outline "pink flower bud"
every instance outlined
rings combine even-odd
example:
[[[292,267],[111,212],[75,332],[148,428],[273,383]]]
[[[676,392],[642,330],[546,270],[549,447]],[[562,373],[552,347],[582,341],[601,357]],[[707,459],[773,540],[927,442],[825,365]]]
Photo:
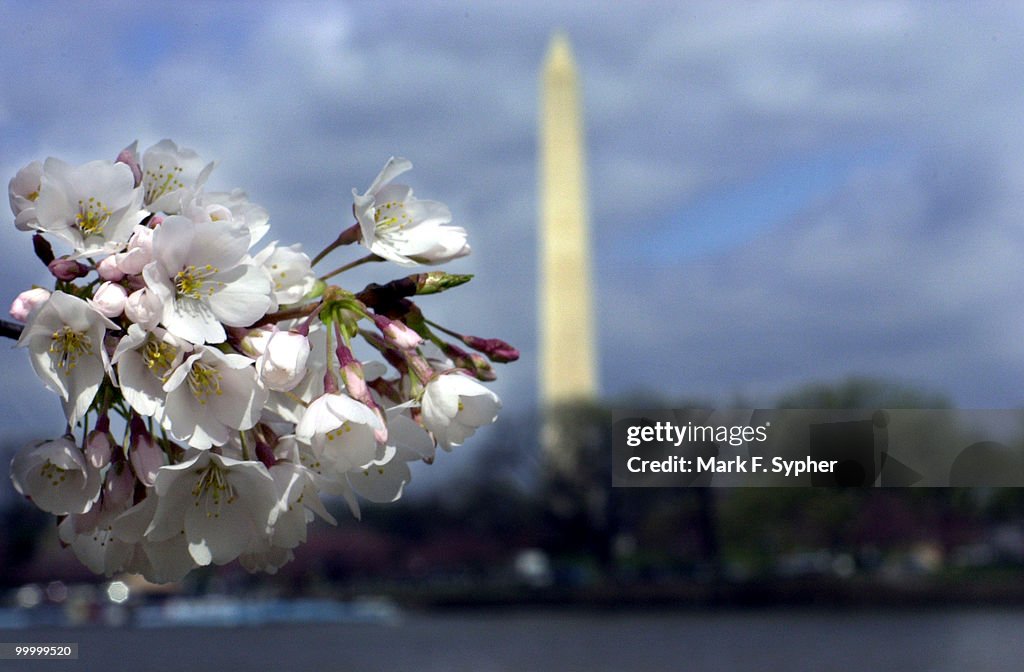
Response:
[[[433,379],[435,372],[433,368],[425,358],[415,354],[412,356],[407,356],[406,363],[408,367],[422,383],[426,383]]]
[[[146,289],[140,289],[127,296],[124,308],[124,314],[131,321],[138,324],[145,330],[152,330],[161,319],[163,307],[160,299]]]
[[[154,486],[156,475],[160,467],[164,465],[164,454],[146,428],[144,423],[137,415],[131,419],[130,458],[132,468],[138,480],[148,487]]]
[[[22,322],[26,322],[33,310],[48,300],[50,296],[50,292],[42,288],[34,288],[21,292],[13,301],[9,311],[11,316],[16,320]]]
[[[125,274],[118,268],[115,255],[111,255],[101,260],[97,266],[97,270],[101,278],[108,281],[118,282],[123,279]]]
[[[55,259],[48,264],[48,268],[53,276],[59,280],[66,281],[71,281],[84,276],[88,274],[89,268],[75,260],[64,257]]]
[[[137,140],[121,151],[116,158],[116,163],[123,163],[131,169],[134,179],[134,186],[137,187],[142,183],[142,171],[139,163],[139,159],[137,149],[138,142]]]
[[[386,339],[397,347],[403,349],[411,349],[416,347],[422,343],[422,338],[414,331],[402,322],[390,319],[381,315],[374,315],[373,319],[376,325],[384,335]]]
[[[445,343],[443,350],[446,355],[451,358],[456,367],[465,370],[470,373],[479,380],[486,381],[492,381],[496,379],[496,375],[489,363],[483,356],[475,353],[468,353],[452,343]]]
[[[461,339],[466,345],[485,354],[491,361],[499,363],[507,363],[517,361],[520,355],[519,351],[514,347],[500,339],[493,338],[489,339],[485,339],[474,336],[463,336]]]
[[[111,438],[108,431],[103,431],[98,428],[90,432],[86,442],[85,455],[88,462],[91,466],[97,469],[102,469],[110,463],[112,452]]]
[[[114,255],[115,261],[119,270],[128,275],[136,275],[141,273],[144,267],[153,260],[152,244],[154,230],[146,226],[136,225],[125,252]]]
[[[368,388],[364,378],[361,366],[358,361],[352,361],[341,367],[341,373],[345,386],[346,390],[350,396],[364,403],[369,396]]]
[[[121,461],[116,463],[108,470],[104,486],[104,497],[108,504],[116,504],[129,502],[134,492],[136,480],[134,475],[126,462]]]
[[[125,289],[120,285],[109,282],[103,282],[96,290],[92,299],[89,300],[90,305],[100,313],[106,317],[111,318],[117,317],[123,313],[126,305],[127,293]]]

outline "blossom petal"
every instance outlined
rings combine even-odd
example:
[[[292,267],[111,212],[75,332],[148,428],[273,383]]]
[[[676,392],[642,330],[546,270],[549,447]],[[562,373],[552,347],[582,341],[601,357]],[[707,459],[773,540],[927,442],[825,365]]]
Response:
[[[248,326],[264,315],[271,305],[272,283],[268,273],[260,267],[244,264],[216,276],[217,281],[226,283],[219,291],[215,291],[209,298],[209,306],[216,318],[228,326]]]

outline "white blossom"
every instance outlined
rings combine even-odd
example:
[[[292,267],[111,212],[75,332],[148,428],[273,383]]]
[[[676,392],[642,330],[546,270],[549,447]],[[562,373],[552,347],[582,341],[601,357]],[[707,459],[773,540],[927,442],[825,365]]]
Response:
[[[99,496],[102,479],[99,471],[88,464],[81,450],[70,438],[63,437],[58,439],[27,446],[15,454],[11,462],[11,479],[16,490],[33,501],[40,509],[58,515],[87,512]]]
[[[407,461],[422,459],[429,462],[434,459],[436,446],[432,437],[422,426],[414,421],[410,415],[408,407],[404,406],[389,408],[386,413],[389,433],[388,444],[395,448],[400,459]]]
[[[404,487],[411,479],[411,471],[406,461],[400,458],[396,447],[388,445],[378,458],[365,465],[361,469],[350,470],[347,475],[350,484],[357,494],[370,501],[380,503],[387,503],[395,501],[401,497]]]
[[[70,546],[76,557],[93,572],[109,576],[124,569],[134,551],[134,545],[117,538],[113,533],[113,527],[118,517],[126,511],[128,502],[110,504],[102,500],[87,513],[68,515],[58,527],[58,534],[61,541]]]
[[[276,310],[278,306],[297,303],[313,289],[316,283],[316,277],[312,270],[310,259],[301,249],[301,245],[279,246],[275,240],[253,257],[253,263],[262,266],[269,274],[273,283],[273,292],[275,303],[270,310]]]
[[[211,192],[205,191],[197,196],[197,204],[201,206],[217,205],[225,207],[230,211],[233,221],[242,224],[250,233],[250,247],[259,242],[269,230],[269,215],[263,207],[250,202],[245,191],[241,189],[235,189],[229,192]]]
[[[142,159],[142,187],[144,191],[144,205],[150,211],[177,214],[203,185],[214,166],[212,162],[205,165],[193,149],[180,148],[171,140],[165,139],[144,151]]]
[[[143,272],[148,287],[160,300],[163,306],[161,320],[165,327],[175,335],[197,344],[223,342],[226,336],[224,326],[247,326],[264,315],[272,303],[270,279],[264,270],[254,265],[242,263],[249,245],[249,232],[243,227],[222,222],[195,222],[183,216],[170,216],[156,229],[153,241],[154,261],[147,265]]]
[[[102,343],[106,328],[117,329],[115,324],[77,297],[59,291],[53,293],[47,302],[33,313],[17,344],[28,347],[33,368],[48,388],[61,396],[68,423],[74,426],[90,406],[109,366],[107,354]]]
[[[405,185],[391,183],[394,178],[412,168],[412,164],[407,159],[391,157],[365,194],[360,195],[353,189],[354,211],[362,233],[362,244],[379,256],[404,266],[440,264],[471,253],[462,227],[446,226],[451,220],[450,212],[445,204],[415,198],[411,188]]]
[[[494,422],[502,403],[496,394],[472,378],[457,372],[440,374],[426,385],[421,402],[422,420],[425,426],[435,437],[440,445],[447,450],[460,445],[480,427]]]
[[[35,209],[41,186],[41,178],[43,171],[43,164],[39,161],[33,161],[19,170],[9,183],[9,199],[11,208],[14,215],[16,228],[25,231],[37,228],[38,223],[36,218]]]
[[[225,354],[210,346],[200,346],[169,375],[163,389],[167,393],[163,418],[163,423],[173,436],[195,448],[204,449],[224,444],[234,431],[251,429],[258,421],[268,392],[259,386],[252,359],[239,354]]]
[[[156,510],[144,536],[151,541],[171,539],[184,530],[190,555],[198,565],[225,564],[244,552],[254,540],[268,536],[279,512],[277,492],[272,478],[263,463],[236,460],[218,455],[210,451],[202,451],[184,463],[163,467],[158,474],[154,490],[158,497]]]
[[[315,514],[333,525],[337,522],[322,504],[312,473],[299,463],[295,462],[281,461],[269,468],[269,473],[274,480],[277,491],[279,511],[269,541],[270,545],[285,548],[294,548],[306,541],[306,527]]]
[[[150,581],[157,583],[165,583],[179,581],[198,566],[189,552],[188,543],[184,530],[180,530],[164,539],[155,541],[146,538],[145,533],[152,522],[157,509],[158,497],[153,488],[148,488],[145,497],[118,517],[113,524],[111,532],[115,538],[133,546],[133,552],[130,560],[125,563],[124,571],[140,574]]]
[[[339,472],[346,472],[368,464],[378,457],[378,445],[374,434],[385,427],[378,416],[370,407],[342,393],[326,393],[311,402],[296,427],[295,434],[298,440],[311,445],[319,458]]]
[[[116,252],[124,246],[134,227],[145,215],[141,208],[142,191],[135,187],[131,169],[124,164],[107,161],[94,161],[75,167],[52,157],[44,162],[39,194],[35,204],[37,226],[41,231],[53,233],[68,242],[75,250],[74,258],[92,254]]]
[[[61,397],[69,429],[64,437],[27,446],[12,458],[10,472],[15,489],[41,509],[59,516],[58,536],[87,567],[98,574],[137,573],[154,582],[179,581],[196,567],[237,561],[248,570],[273,573],[291,560],[316,516],[335,524],[320,497],[343,496],[355,518],[360,516],[360,498],[384,504],[400,498],[411,479],[410,461],[432,462],[438,445],[448,450],[497,417],[499,398],[456,367],[474,364],[441,338],[457,335],[438,325],[441,336],[426,341],[415,331],[418,310],[399,317],[409,279],[366,293],[319,282],[302,247],[274,242],[254,251],[269,229],[269,215],[241,190],[208,193],[204,183],[215,165],[165,139],[139,155],[136,141],[120,152],[115,160],[73,166],[53,158],[25,165],[9,183],[8,196],[17,229],[34,232],[33,247],[61,291],[36,288],[21,293],[10,306],[11,316],[26,323],[18,340],[45,386]],[[365,194],[354,193],[357,223],[321,252],[320,257],[359,238],[372,256],[406,266],[441,263],[469,253],[465,229],[450,225],[452,215],[442,203],[416,199],[408,186],[393,183],[412,163],[392,157]],[[387,361],[360,361],[355,353],[368,344]],[[72,254],[50,250],[53,235],[72,246]],[[380,333],[361,327],[371,317]]]
[[[181,363],[186,355],[192,350],[192,346],[158,327],[149,333],[137,324],[132,324],[119,342],[112,356],[112,363],[117,365],[120,387],[125,399],[136,412],[144,416],[162,418],[166,394],[163,388],[170,375]]]

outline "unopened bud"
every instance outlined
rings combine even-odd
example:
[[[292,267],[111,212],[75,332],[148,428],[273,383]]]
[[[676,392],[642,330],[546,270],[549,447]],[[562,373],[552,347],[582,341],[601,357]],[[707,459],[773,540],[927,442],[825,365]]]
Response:
[[[129,502],[134,493],[135,485],[135,477],[128,465],[122,460],[113,464],[107,473],[104,485],[104,495],[108,503],[115,504]]]
[[[117,282],[123,279],[125,275],[118,267],[115,255],[110,255],[101,260],[97,266],[98,273],[102,279],[109,281]]]
[[[102,469],[110,463],[112,454],[112,444],[109,432],[109,417],[103,414],[97,422],[96,428],[91,431],[86,439],[85,456],[90,465],[97,469]]]
[[[497,377],[487,359],[480,355],[475,353],[470,353],[471,369],[477,379],[483,381],[495,381]]]
[[[375,439],[382,443],[387,441],[387,428],[382,411],[371,394],[367,385],[362,365],[352,354],[350,350],[343,344],[339,344],[336,351],[339,363],[340,371],[348,395],[372,409],[382,421],[382,429],[375,429]]]
[[[506,363],[513,362],[519,359],[520,353],[516,348],[498,338],[485,339],[473,336],[462,336],[461,339],[466,345],[486,355],[492,362],[501,363]]]
[[[364,403],[372,399],[369,394],[361,364],[351,354],[347,347],[341,345],[338,349],[338,354],[341,376],[348,394],[355,399]]]
[[[134,186],[137,187],[142,183],[142,171],[139,162],[137,150],[138,141],[137,140],[121,151],[116,158],[116,162],[125,164],[131,169],[134,179]]]
[[[147,289],[139,289],[128,296],[124,308],[124,312],[126,317],[146,330],[152,330],[162,317],[162,304],[159,298]]]
[[[154,230],[148,226],[136,225],[133,233],[128,242],[127,248],[124,252],[114,255],[115,261],[119,270],[128,275],[136,275],[142,273],[143,268],[153,260],[153,240]],[[153,220],[158,219],[154,216]]]
[[[263,350],[257,360],[255,366],[263,383],[271,390],[286,391],[295,388],[306,374],[308,358],[310,354],[310,345],[306,336],[290,331],[279,331],[275,330],[263,344]]]
[[[441,292],[469,282],[474,276],[471,274],[452,274],[441,271],[435,271],[409,276],[416,281],[416,295],[426,295]]]
[[[12,303],[9,311],[11,316],[16,320],[22,322],[26,322],[33,311],[48,300],[51,294],[48,290],[41,288],[33,288],[24,291],[19,294]]]
[[[433,368],[427,360],[421,356],[414,353],[406,358],[406,364],[408,368],[416,377],[419,381],[425,384],[434,378],[435,372]]]
[[[48,267],[52,275],[59,280],[66,281],[71,281],[84,276],[88,274],[89,268],[83,264],[75,260],[66,258],[57,258],[49,263]]]
[[[98,312],[108,318],[114,318],[122,314],[125,308],[127,297],[127,293],[123,286],[110,282],[103,282],[96,290],[92,299],[89,300],[89,304]]]
[[[473,353],[468,353],[452,343],[446,343],[443,348],[443,352],[452,360],[457,368],[465,369],[480,381],[491,381],[496,379],[496,375],[487,360],[479,354]]]
[[[400,321],[390,319],[381,315],[372,315],[373,319],[377,327],[389,342],[401,349],[411,349],[416,347],[421,344],[423,339],[414,331]]]
[[[149,487],[154,485],[157,472],[161,466],[164,466],[164,455],[154,439],[147,429],[144,422],[137,416],[133,416],[130,425],[131,429],[130,448],[130,459],[133,471],[140,482]]]
[[[51,244],[41,235],[37,233],[33,235],[32,241],[35,254],[42,262],[48,266],[55,258]]]

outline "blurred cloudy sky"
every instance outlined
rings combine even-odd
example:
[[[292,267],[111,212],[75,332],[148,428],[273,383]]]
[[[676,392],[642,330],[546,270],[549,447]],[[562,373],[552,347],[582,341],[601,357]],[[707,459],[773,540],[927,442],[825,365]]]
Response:
[[[90,3],[0,0],[0,173],[6,179],[28,161],[53,155],[75,163],[112,156],[136,138],[144,148],[167,136],[220,162],[209,184],[216,189],[242,187],[271,213],[272,237],[316,251],[350,221],[351,188],[365,189],[389,155],[405,155],[416,165],[408,179],[420,196],[445,201],[470,233],[474,254],[448,268],[478,274],[471,285],[421,304],[453,328],[512,341],[524,351],[521,363],[501,368],[497,388],[511,414],[535,403],[536,135],[538,72],[552,30],[568,32],[581,69],[586,112],[602,390],[608,397],[639,391],[671,396],[763,399],[804,382],[871,374],[943,392],[964,407],[1019,407],[1024,385],[1024,17],[1017,3],[884,3],[424,2],[350,3],[288,2]],[[0,410],[7,433],[52,436],[61,430],[60,407],[32,376],[25,353],[0,346]],[[47,278],[9,214],[0,228],[0,285],[5,306],[19,290]],[[381,264],[351,278],[352,284],[385,277]]]

